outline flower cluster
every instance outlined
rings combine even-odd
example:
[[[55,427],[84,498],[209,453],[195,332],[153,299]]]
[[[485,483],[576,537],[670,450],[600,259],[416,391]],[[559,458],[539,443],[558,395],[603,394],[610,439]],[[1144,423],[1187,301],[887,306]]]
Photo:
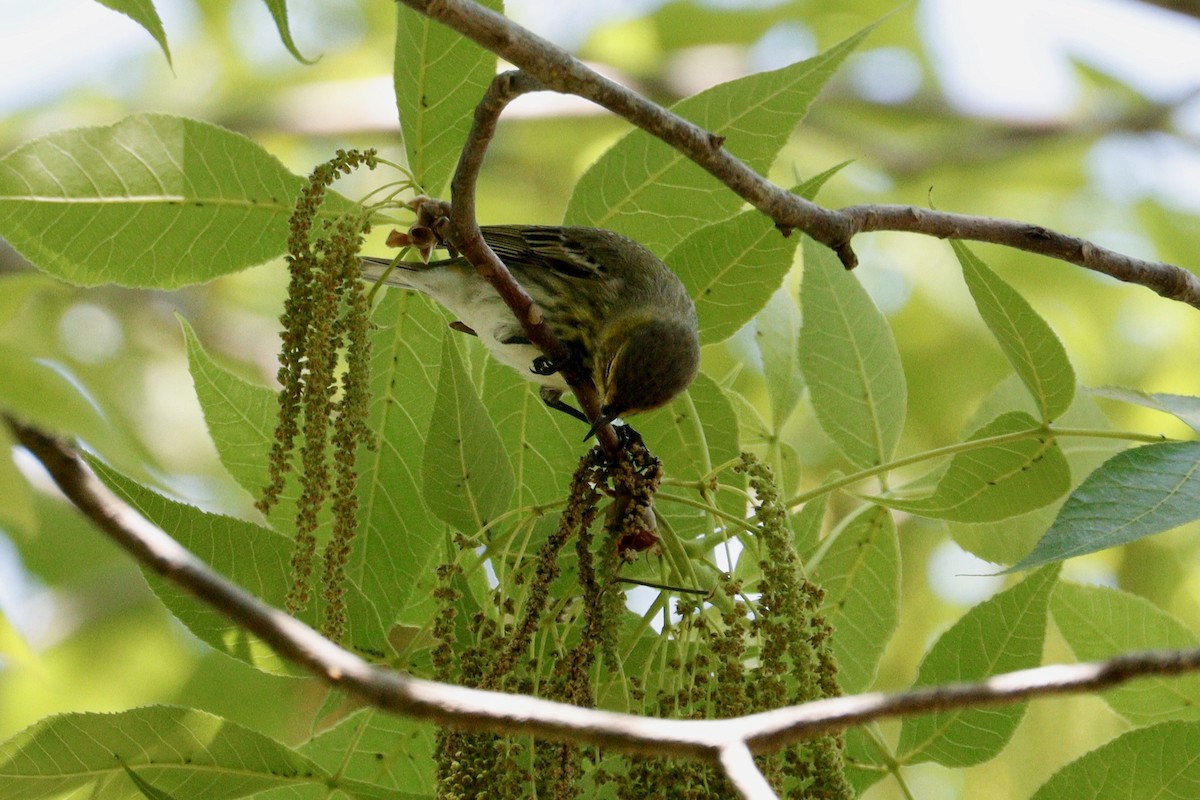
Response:
[[[373,169],[376,164],[375,152],[339,151],[333,159],[315,169],[305,185],[291,219],[287,258],[291,281],[283,315],[278,423],[269,460],[268,483],[256,505],[265,515],[277,503],[292,467],[297,437],[301,437],[299,478],[301,487],[295,522],[295,544],[292,563],[294,581],[286,602],[289,613],[298,614],[309,602],[321,508],[330,500],[333,521],[331,537],[325,549],[322,583],[325,603],[323,631],[333,639],[340,638],[345,623],[344,572],[356,526],[356,451],[367,439],[370,351],[368,302],[360,279],[358,251],[370,224],[366,212],[359,208],[331,218],[321,216],[329,186],[341,175],[363,165]],[[342,352],[346,355],[338,392],[338,371]]]

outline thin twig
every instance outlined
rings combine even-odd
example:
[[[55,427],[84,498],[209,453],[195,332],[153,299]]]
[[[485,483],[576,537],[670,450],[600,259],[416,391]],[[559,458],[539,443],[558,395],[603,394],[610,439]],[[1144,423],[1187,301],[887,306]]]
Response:
[[[475,214],[476,185],[486,150],[494,135],[499,116],[511,101],[522,94],[546,89],[539,81],[520,71],[507,71],[494,78],[476,109],[472,128],[465,143],[451,184],[450,225],[444,233],[465,258],[490,282],[518,320],[526,336],[558,367],[588,420],[594,423],[601,417],[601,401],[590,375],[573,360],[546,323],[541,309],[487,244],[482,235]],[[619,439],[611,425],[606,425],[596,431],[597,440],[609,459],[616,460],[620,451]]]
[[[1134,258],[1096,245],[1083,239],[1059,233],[1043,227],[1012,220],[973,216],[898,205],[864,205],[847,207],[839,211],[852,219],[854,229],[861,232],[880,231],[907,231],[949,239],[962,239],[997,244],[1048,256],[1131,283],[1147,287],[1164,297],[1200,308],[1200,279],[1195,275],[1173,265]]]
[[[890,230],[997,243],[1072,263],[1125,281],[1145,286],[1165,297],[1200,308],[1200,277],[1174,265],[1129,257],[1088,242],[1027,223],[929,211],[908,206],[856,206],[838,210],[827,209],[773,185],[723,148],[723,140],[593,71],[560,48],[470,0],[401,0],[405,5],[444,24],[507,60],[553,91],[573,94],[589,99],[676,148],[770,218],[783,231],[799,230],[834,250],[847,269],[858,263],[850,242],[857,233]]]
[[[554,740],[578,742],[648,755],[693,757],[715,763],[746,763],[741,747],[754,754],[772,752],[800,740],[880,719],[1013,703],[1037,697],[1104,690],[1140,677],[1160,677],[1200,671],[1200,649],[1129,653],[1104,662],[1047,666],[999,675],[982,682],[930,687],[894,694],[874,693],[830,698],[737,718],[721,720],[665,720],[577,707],[536,698],[460,687],[419,679],[371,665],[280,610],[273,608],[223,577],[127,505],[104,486],[74,449],[37,429],[4,416],[19,442],[41,462],[57,485],[82,514],[140,562],[248,630],[285,657],[329,683],[382,710],[460,728],[510,734],[524,733]],[[754,786],[750,777],[730,775],[739,786]]]

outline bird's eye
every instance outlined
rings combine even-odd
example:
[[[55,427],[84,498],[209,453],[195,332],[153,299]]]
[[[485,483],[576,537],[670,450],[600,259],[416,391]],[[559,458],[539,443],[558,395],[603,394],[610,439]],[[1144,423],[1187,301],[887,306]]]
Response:
[[[615,358],[608,361],[605,365],[603,371],[603,379],[605,384],[609,383],[616,359]]]
[[[620,360],[629,342],[624,342],[617,350],[604,366],[603,373],[603,380],[606,385],[610,384],[612,374],[618,360]]]

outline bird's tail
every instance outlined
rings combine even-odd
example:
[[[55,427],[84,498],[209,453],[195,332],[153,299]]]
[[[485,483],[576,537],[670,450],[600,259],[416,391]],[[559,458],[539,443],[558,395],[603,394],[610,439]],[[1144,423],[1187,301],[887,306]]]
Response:
[[[421,290],[421,286],[412,278],[413,274],[423,272],[450,263],[450,260],[443,260],[426,262],[410,262],[406,261],[396,262],[394,269],[392,259],[367,256],[361,258],[362,279],[371,282],[377,282],[382,278],[385,285],[409,289]]]

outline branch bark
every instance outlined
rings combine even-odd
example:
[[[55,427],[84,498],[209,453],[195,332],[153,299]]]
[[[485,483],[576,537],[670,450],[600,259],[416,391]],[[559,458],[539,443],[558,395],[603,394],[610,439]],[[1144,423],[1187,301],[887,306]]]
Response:
[[[848,270],[858,263],[850,241],[861,232],[891,230],[996,243],[1061,260],[1152,289],[1162,296],[1200,308],[1200,277],[1172,264],[1133,258],[1071,236],[1028,223],[931,211],[905,206],[855,206],[833,211],[790,193],[766,180],[723,148],[722,139],[594,72],[563,50],[471,0],[399,0],[407,6],[450,27],[520,68],[548,89],[587,98],[679,150],[776,223],[782,231],[799,230],[834,250]]]
[[[33,427],[4,416],[19,442],[40,461],[65,496],[95,525],[140,562],[253,633],[282,655],[327,682],[382,710],[445,725],[507,734],[524,733],[554,740],[585,743],[638,754],[698,758],[721,766],[743,797],[757,800],[774,797],[749,755],[770,752],[806,738],[879,719],[1018,702],[1036,697],[1103,690],[1144,676],[1167,676],[1200,671],[1200,649],[1129,653],[1104,662],[1047,666],[999,675],[982,682],[930,687],[894,694],[872,693],[831,698],[732,719],[718,720],[666,720],[584,708],[534,698],[443,684],[376,667],[321,636],[316,631],[222,577],[106,489],[75,449]]]
[[[511,101],[524,93],[546,90],[539,81],[520,71],[509,71],[496,75],[476,108],[473,125],[462,150],[451,185],[450,225],[447,233],[451,242],[462,254],[493,286],[515,315],[527,337],[555,364],[561,365],[562,375],[590,422],[595,423],[601,416],[601,400],[590,376],[576,364],[545,322],[540,308],[486,243],[480,230],[475,211],[476,185],[487,148],[494,136],[499,116]],[[621,448],[618,436],[609,423],[596,430],[597,440],[609,460],[616,462]]]

